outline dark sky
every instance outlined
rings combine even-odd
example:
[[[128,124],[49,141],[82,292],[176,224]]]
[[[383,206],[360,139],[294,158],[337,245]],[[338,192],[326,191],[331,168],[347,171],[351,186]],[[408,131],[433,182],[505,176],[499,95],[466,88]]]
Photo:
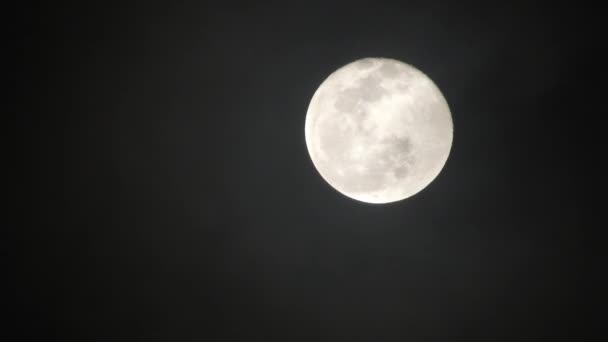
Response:
[[[24,340],[105,341],[551,341],[565,337],[575,340],[589,332],[594,320],[590,304],[592,222],[587,204],[594,190],[589,185],[590,115],[597,111],[584,97],[587,73],[592,9],[579,10],[576,6],[513,1],[474,3],[426,1],[391,3],[368,0],[342,3],[278,1],[270,4],[129,2],[88,4],[32,4],[7,11],[16,22],[9,30],[18,62],[10,65],[13,87],[17,91],[16,140],[8,146],[15,158],[14,199],[18,220],[3,248],[8,251],[10,296],[16,305],[9,323]],[[310,160],[303,135],[307,105],[319,84],[336,68],[362,57],[388,57],[410,63],[426,73],[441,89],[452,109],[455,131],[451,155],[440,176],[415,197],[387,205],[370,205],[341,196],[323,181]]]

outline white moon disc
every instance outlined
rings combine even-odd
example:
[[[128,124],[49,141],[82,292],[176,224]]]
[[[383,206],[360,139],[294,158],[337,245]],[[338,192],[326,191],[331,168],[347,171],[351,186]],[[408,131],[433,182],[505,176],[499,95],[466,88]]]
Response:
[[[446,163],[453,141],[453,122],[447,102],[433,81],[416,68],[396,60],[381,58],[364,58],[346,65],[331,74],[319,87],[312,98],[307,113],[305,127],[305,136],[307,147],[314,165],[324,179],[334,188],[344,195],[360,201],[372,203],[386,203],[401,200],[418,193],[433,181]]]

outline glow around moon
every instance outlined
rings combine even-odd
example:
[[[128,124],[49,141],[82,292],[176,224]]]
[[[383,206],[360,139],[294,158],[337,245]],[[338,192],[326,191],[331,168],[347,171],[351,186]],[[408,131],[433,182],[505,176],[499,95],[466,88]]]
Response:
[[[334,188],[344,195],[360,201],[372,203],[386,203],[401,200],[416,194],[432,182],[440,172],[448,159],[453,139],[453,122],[447,102],[438,88],[424,73],[409,65],[392,59],[378,58],[365,58],[349,64],[332,73],[319,87],[312,98],[307,113],[305,127],[306,144],[314,165],[324,179]]]

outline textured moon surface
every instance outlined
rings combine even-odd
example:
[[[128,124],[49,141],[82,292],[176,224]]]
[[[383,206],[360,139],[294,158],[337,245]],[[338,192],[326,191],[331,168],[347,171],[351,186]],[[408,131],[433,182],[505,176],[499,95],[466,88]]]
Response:
[[[323,178],[336,190],[353,199],[370,203],[387,203],[401,200],[416,194],[432,182],[444,167],[450,153],[453,137],[453,122],[447,102],[433,81],[420,71],[412,66],[396,60],[383,58],[365,58],[345,65],[330,75],[319,87],[312,98],[307,111],[305,126],[305,137],[308,150],[314,165]]]

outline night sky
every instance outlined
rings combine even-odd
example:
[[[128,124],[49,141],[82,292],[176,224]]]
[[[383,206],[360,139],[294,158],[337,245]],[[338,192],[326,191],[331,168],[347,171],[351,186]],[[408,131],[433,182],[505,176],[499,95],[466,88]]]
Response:
[[[10,301],[16,303],[2,335],[19,334],[7,341],[428,341],[555,341],[561,337],[576,341],[589,332],[596,319],[591,292],[594,224],[588,204],[592,198],[590,116],[600,112],[582,95],[589,94],[590,43],[594,9],[538,2],[386,2],[369,0],[344,2],[204,3],[157,2],[153,1],[87,4],[31,3],[5,12],[16,22],[8,30],[17,60],[9,65],[17,138],[9,142],[11,204],[16,224],[9,224],[3,244]],[[434,81],[448,100],[454,121],[454,143],[446,166],[433,183],[412,198],[384,205],[369,205],[340,195],[323,180],[311,162],[303,136],[307,105],[320,83],[337,68],[362,57],[390,57],[416,66]]]

